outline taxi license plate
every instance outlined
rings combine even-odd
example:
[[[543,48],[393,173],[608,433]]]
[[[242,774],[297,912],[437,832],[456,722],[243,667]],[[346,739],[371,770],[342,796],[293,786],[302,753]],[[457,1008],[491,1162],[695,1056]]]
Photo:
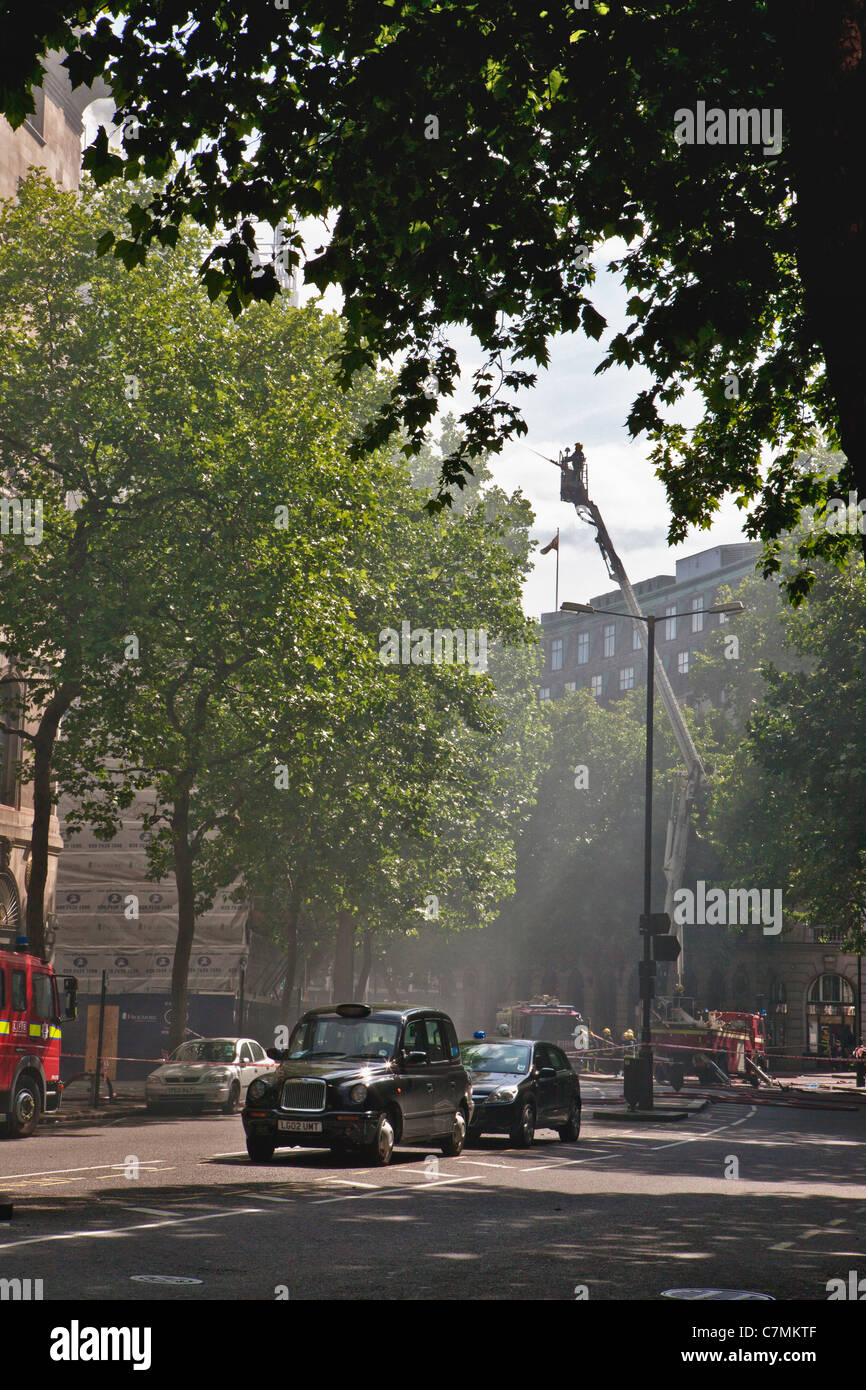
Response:
[[[166,1093],[168,1098],[177,1095],[184,1096],[200,1094],[199,1087],[192,1085],[188,1086],[180,1085],[175,1085]]]
[[[278,1119],[278,1130],[285,1131],[311,1133],[318,1133],[322,1132],[322,1122],[310,1120]]]

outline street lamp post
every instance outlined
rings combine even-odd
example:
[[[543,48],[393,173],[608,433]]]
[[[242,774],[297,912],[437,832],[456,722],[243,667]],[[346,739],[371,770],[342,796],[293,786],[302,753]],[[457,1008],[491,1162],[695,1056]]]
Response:
[[[656,616],[620,612],[572,602],[563,602],[560,611],[581,614],[601,614],[626,618],[647,623],[647,674],[645,754],[644,861],[643,903],[640,930],[643,937],[643,953],[639,969],[642,1018],[639,1065],[635,1067],[635,1085],[632,1108],[651,1110],[653,1106],[653,1059],[651,1029],[651,1000],[654,993],[655,961],[653,957],[654,934],[658,931],[651,910],[652,871],[653,747],[653,735]],[[706,612],[713,614],[730,614],[744,612],[744,604],[737,602],[713,605]],[[624,1058],[624,1079],[626,1074]]]
[[[642,1107],[653,1108],[651,1025],[651,999],[653,992],[655,970],[652,955],[652,935],[648,928],[651,910],[652,863],[653,735],[655,642],[655,615],[647,615],[646,735],[644,833],[644,873],[643,918],[647,929],[643,931],[642,1023],[640,1057],[648,1059],[643,1070],[645,1074],[639,1081],[642,1097]]]

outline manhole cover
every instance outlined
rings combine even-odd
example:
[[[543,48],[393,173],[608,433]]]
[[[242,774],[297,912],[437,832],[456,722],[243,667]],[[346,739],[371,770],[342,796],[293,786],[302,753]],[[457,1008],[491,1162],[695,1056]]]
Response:
[[[173,1285],[194,1285],[203,1284],[202,1280],[193,1277],[177,1276],[147,1275],[140,1276],[131,1276],[132,1281],[156,1284]]]
[[[661,1296],[675,1299],[688,1300],[747,1301],[775,1301],[773,1297],[762,1292],[715,1288],[680,1288],[662,1291]]]

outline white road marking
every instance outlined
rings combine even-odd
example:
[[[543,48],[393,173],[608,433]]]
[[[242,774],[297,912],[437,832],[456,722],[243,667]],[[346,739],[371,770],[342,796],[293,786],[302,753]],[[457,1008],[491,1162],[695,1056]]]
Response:
[[[91,1172],[107,1168],[115,1169],[119,1168],[123,1169],[127,1166],[125,1160],[111,1164],[102,1164],[83,1167],[73,1167],[56,1170],[45,1170],[34,1172],[10,1175],[0,1174],[0,1181],[4,1182],[26,1178],[52,1176],[59,1174],[79,1172]],[[140,1165],[162,1164],[166,1161],[160,1158],[138,1160]]]
[[[228,1212],[215,1212],[205,1216],[175,1218],[146,1223],[141,1223],[125,1227],[96,1230],[86,1229],[71,1232],[29,1237],[0,1245],[0,1251],[14,1249],[33,1244],[59,1241],[118,1237],[145,1231],[249,1214],[266,1214],[261,1208],[239,1208]]]
[[[176,1213],[169,1211],[159,1209],[147,1208],[132,1206],[123,1206],[120,1210],[131,1212],[153,1215],[161,1217],[173,1217]]]
[[[407,1195],[412,1192],[417,1192],[440,1188],[446,1185],[481,1180],[481,1175],[471,1175],[464,1177],[447,1178],[440,1181],[423,1180],[414,1184],[406,1183],[399,1186],[375,1186],[373,1191],[358,1193],[350,1193],[326,1199],[315,1199],[313,1205],[331,1204],[337,1202],[360,1200],[367,1197],[377,1196],[390,1197]]]
[[[693,1142],[698,1142],[724,1130],[741,1125],[753,1116],[757,1110],[757,1106],[751,1106],[747,1114],[736,1121],[720,1126],[713,1130],[701,1132],[686,1139],[652,1147],[652,1151],[679,1146]]]

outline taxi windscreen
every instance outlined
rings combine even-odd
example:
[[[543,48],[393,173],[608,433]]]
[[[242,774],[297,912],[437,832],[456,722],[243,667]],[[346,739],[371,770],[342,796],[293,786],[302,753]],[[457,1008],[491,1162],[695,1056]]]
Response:
[[[289,1059],[315,1057],[341,1057],[391,1059],[395,1055],[400,1025],[394,1022],[378,1020],[374,1017],[356,1018],[320,1016],[301,1021],[293,1031],[289,1043]]]

